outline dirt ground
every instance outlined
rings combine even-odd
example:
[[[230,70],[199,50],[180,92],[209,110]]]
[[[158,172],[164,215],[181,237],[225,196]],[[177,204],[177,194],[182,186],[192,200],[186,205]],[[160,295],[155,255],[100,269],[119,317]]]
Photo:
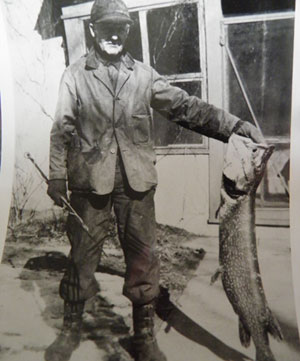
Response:
[[[37,302],[42,324],[37,331],[43,333],[46,326],[50,334],[58,335],[62,325],[63,303],[58,294],[58,285],[66,265],[66,256],[70,248],[64,232],[64,221],[52,223],[32,221],[11,229],[8,233],[1,266],[0,277],[5,275],[5,279],[1,286],[0,306],[2,310],[2,322],[15,329],[20,326],[13,325],[20,319],[15,320],[13,308],[17,309],[23,306],[20,300],[26,296],[33,297],[34,301],[29,310],[24,311],[28,314],[33,312]],[[102,290],[86,305],[84,315],[83,342],[92,343],[97,355],[101,350],[102,360],[131,360],[130,353],[130,336],[132,332],[131,303],[121,294],[125,267],[122,251],[119,245],[113,225],[111,231],[111,239],[107,240],[104,247],[104,254],[96,276]],[[159,225],[157,235],[161,264],[161,285],[172,293],[172,299],[176,300],[180,296],[206,253],[203,249],[185,247],[183,243],[197,237],[182,230]],[[14,360],[18,353],[21,360],[26,361],[24,352],[38,352],[41,356],[47,345],[43,343],[33,347],[26,345],[24,340],[23,355],[20,349],[20,341],[25,336],[20,332],[12,332],[2,329],[9,346],[4,342],[0,349],[0,360]],[[157,332],[163,321],[157,317],[156,324]],[[29,319],[27,326],[23,324],[22,328],[29,328],[34,321]],[[19,346],[13,344],[14,339]],[[52,335],[48,340],[54,340]],[[3,313],[7,314],[3,320]],[[7,292],[8,287],[12,293]],[[32,361],[32,356],[27,361]]]
[[[218,239],[200,237],[179,229],[158,225],[158,249],[161,256],[161,285],[170,292],[166,313],[156,317],[156,331],[159,344],[169,361],[220,361],[239,361],[255,359],[255,350],[253,346],[245,350],[239,343],[237,318],[227,300],[220,281],[211,286],[209,280],[218,265]],[[62,325],[62,301],[58,295],[58,285],[61,278],[69,248],[64,232],[63,222],[30,222],[13,228],[8,234],[0,271],[0,361],[41,361],[45,351],[58,335]],[[105,255],[96,275],[102,290],[85,306],[83,332],[80,347],[73,351],[70,361],[95,360],[112,361],[127,361],[132,360],[130,353],[130,337],[132,333],[131,304],[122,294],[124,267],[123,257],[112,225],[111,238],[104,246]],[[281,325],[286,341],[279,343],[271,339],[271,346],[277,361],[295,361],[300,359],[300,348],[292,292],[288,230],[282,232],[263,230],[258,236],[260,262],[267,298]]]

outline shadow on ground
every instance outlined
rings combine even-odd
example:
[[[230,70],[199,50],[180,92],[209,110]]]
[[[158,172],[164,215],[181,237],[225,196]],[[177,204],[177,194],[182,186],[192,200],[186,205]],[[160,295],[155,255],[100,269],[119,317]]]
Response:
[[[217,338],[195,322],[179,309],[170,301],[168,292],[165,288],[161,288],[161,294],[159,298],[156,311],[159,317],[167,323],[166,332],[172,327],[180,334],[198,344],[207,348],[208,349],[222,360],[240,361],[251,360],[248,356],[230,347]]]
[[[284,341],[292,347],[292,348],[300,353],[300,348],[299,335],[297,327],[291,325],[285,320],[282,317],[277,314],[275,314],[277,319],[279,323],[284,337]]]
[[[132,351],[131,346],[130,327],[126,323],[123,317],[115,313],[111,304],[98,293],[89,305],[85,311],[82,336],[82,340],[92,340],[97,346],[97,347],[105,352],[107,356],[106,361],[127,361],[131,360]],[[63,303],[57,296],[57,286],[61,277],[61,273],[65,268],[66,257],[58,252],[53,253],[40,256],[28,260],[23,271],[20,276],[23,282],[23,287],[29,290],[30,281],[35,281],[38,286],[41,295],[47,295],[45,299],[46,307],[43,313],[44,318],[48,324],[57,329],[58,335],[62,325],[63,307]],[[168,289],[161,287],[161,295],[158,300],[157,307],[157,314],[160,319],[167,322],[166,333],[172,327],[185,337],[207,348],[222,360],[243,361],[250,360],[247,356],[230,347],[217,338],[199,325],[177,308],[175,304],[170,301]],[[103,266],[98,271],[114,274],[121,276],[121,272],[116,272],[113,267]]]

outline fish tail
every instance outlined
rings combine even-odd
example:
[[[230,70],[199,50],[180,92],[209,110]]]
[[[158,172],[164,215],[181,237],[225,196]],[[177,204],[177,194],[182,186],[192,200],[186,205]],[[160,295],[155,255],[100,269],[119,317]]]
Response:
[[[256,347],[256,361],[276,361],[276,360],[269,346],[268,332],[269,333],[278,341],[283,340],[283,335],[279,324],[277,320],[274,316],[269,308],[267,309],[268,315],[268,319],[266,328],[265,328],[262,336],[263,340],[263,343]]]
[[[247,328],[244,325],[240,318],[239,319],[239,335],[241,343],[245,348],[249,347],[251,342],[251,335]]]
[[[261,349],[256,349],[256,361],[276,361],[276,360],[272,352],[269,348],[265,349],[267,348]]]
[[[269,313],[269,316],[267,330],[277,341],[280,341],[284,339],[284,337],[279,324],[277,320],[272,313],[271,310],[268,309]]]

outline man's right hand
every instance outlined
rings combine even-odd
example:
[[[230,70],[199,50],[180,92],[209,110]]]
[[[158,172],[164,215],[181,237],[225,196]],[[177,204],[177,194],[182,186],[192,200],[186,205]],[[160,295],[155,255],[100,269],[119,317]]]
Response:
[[[48,188],[47,193],[57,206],[63,207],[63,203],[61,197],[63,197],[67,200],[67,191],[66,180],[64,179],[53,179],[48,181]]]
[[[239,121],[237,125],[237,127],[234,131],[234,133],[238,134],[238,135],[250,138],[253,142],[258,143],[265,144],[266,142],[263,136],[256,126],[253,125],[247,121]]]

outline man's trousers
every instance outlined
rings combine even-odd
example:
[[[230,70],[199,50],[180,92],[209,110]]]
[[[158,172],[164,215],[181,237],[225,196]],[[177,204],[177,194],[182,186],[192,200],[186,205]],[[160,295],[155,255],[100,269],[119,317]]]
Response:
[[[135,304],[145,304],[151,302],[159,293],[159,260],[156,254],[156,228],[154,204],[155,188],[143,193],[133,191],[129,186],[121,159],[119,154],[117,162],[114,188],[112,193],[105,195],[97,195],[90,193],[80,193],[72,192],[70,201],[73,207],[87,225],[92,237],[90,237],[73,215],[69,215],[67,222],[67,234],[71,244],[71,249],[69,257],[69,265],[60,284],[60,294],[63,299],[70,302],[84,301],[93,296],[100,290],[94,275],[100,260],[103,241],[109,237],[112,207],[116,216],[119,240],[124,253],[126,268],[123,294]]]

